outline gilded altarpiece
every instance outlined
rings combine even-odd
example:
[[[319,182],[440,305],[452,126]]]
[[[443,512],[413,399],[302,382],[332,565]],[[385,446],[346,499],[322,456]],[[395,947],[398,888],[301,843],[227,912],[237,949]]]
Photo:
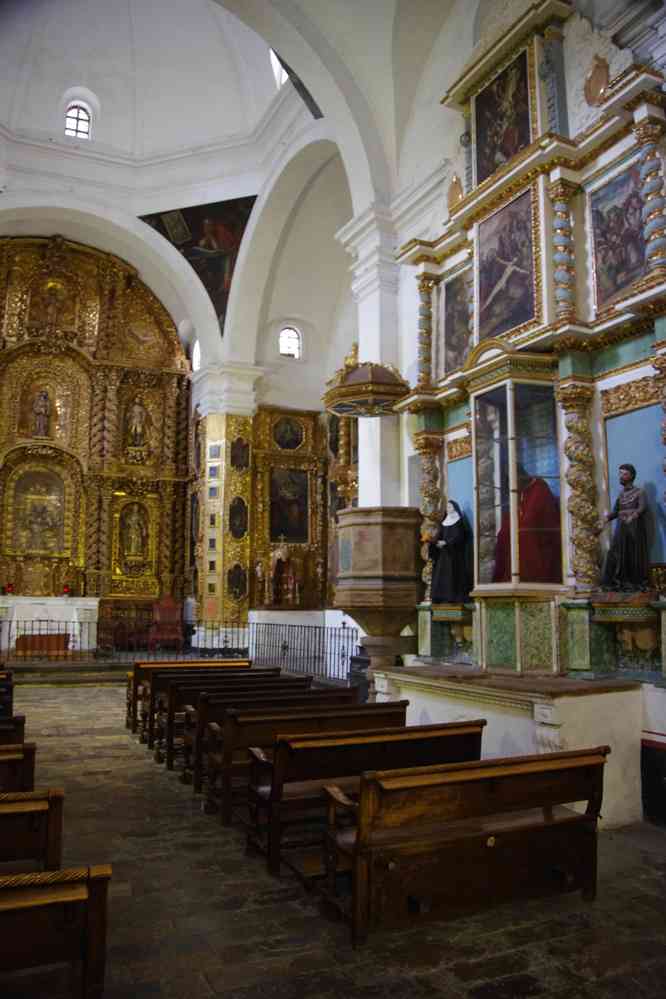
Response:
[[[90,247],[55,238],[4,238],[0,242],[0,503],[2,515],[0,585],[28,595],[76,594],[150,601],[165,594],[182,595],[185,569],[186,498],[190,473],[189,366],[168,313],[131,266],[117,258]]]
[[[253,605],[284,609],[297,608],[310,609],[326,606],[327,499],[327,452],[326,430],[318,413],[261,407],[254,418],[253,503]]]

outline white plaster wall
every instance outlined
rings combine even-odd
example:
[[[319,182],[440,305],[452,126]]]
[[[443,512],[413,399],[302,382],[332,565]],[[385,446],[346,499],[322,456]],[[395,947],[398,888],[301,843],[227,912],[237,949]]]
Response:
[[[564,59],[570,135],[573,137],[594,123],[602,112],[603,108],[589,107],[584,96],[584,83],[595,54],[608,60],[611,79],[632,63],[632,56],[630,50],[620,50],[612,43],[610,35],[606,32],[594,29],[589,21],[575,13],[564,25]]]
[[[261,403],[286,405],[296,408],[322,409],[321,399],[326,380],[339,365],[355,334],[354,311],[349,304],[350,290],[349,260],[345,252],[333,235],[351,215],[351,204],[344,169],[338,155],[327,161],[305,189],[288,219],[275,257],[264,301],[264,318],[257,348],[257,363],[268,370],[259,391]],[[287,322],[297,326],[303,331],[303,358],[299,361],[279,358],[277,335],[281,326]],[[330,355],[332,344],[341,355],[333,361]]]
[[[93,145],[138,157],[205,144],[227,136],[251,131],[277,90],[270,66],[267,44],[229,13],[205,0],[191,0],[186,4],[165,0],[128,0],[123,4],[94,0],[30,0],[5,0],[0,15],[0,65],[4,65],[0,119],[8,128],[31,137],[60,139],[64,133],[60,101],[64,92],[74,86],[85,86],[97,96],[101,105],[100,117],[94,122]]]
[[[647,683],[642,685],[643,698],[642,733],[643,738],[656,742],[663,743],[666,750],[666,688]]]
[[[612,749],[605,766],[602,812],[602,827],[614,827],[638,821],[642,818],[640,758],[640,747],[643,706],[641,689],[638,685],[635,689],[624,692],[612,692],[591,696],[560,698],[556,700],[558,717],[561,724],[560,741],[562,750],[608,745]]]

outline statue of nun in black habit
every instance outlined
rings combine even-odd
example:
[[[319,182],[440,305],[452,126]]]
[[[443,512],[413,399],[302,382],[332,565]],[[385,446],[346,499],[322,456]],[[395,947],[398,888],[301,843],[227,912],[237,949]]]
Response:
[[[433,563],[431,587],[431,600],[433,604],[448,603],[462,604],[467,601],[471,587],[471,576],[469,558],[470,531],[463,514],[456,501],[448,500],[446,510],[446,514],[440,525],[437,537],[429,546],[429,553]]]

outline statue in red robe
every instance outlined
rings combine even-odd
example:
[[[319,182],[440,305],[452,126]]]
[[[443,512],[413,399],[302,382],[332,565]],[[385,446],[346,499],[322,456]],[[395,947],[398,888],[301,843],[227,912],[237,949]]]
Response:
[[[519,578],[521,582],[534,583],[561,583],[561,536],[559,503],[544,480],[538,477],[532,477],[519,471],[518,487],[519,491],[518,526]],[[510,514],[507,510],[503,515],[500,529],[497,536],[493,582],[511,582]]]

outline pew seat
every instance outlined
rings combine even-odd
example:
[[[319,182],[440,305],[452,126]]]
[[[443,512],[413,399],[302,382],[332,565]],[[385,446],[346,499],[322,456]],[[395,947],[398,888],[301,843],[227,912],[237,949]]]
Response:
[[[0,717],[0,745],[9,745],[20,744],[24,742],[25,732],[25,715],[19,714],[8,717]]]

